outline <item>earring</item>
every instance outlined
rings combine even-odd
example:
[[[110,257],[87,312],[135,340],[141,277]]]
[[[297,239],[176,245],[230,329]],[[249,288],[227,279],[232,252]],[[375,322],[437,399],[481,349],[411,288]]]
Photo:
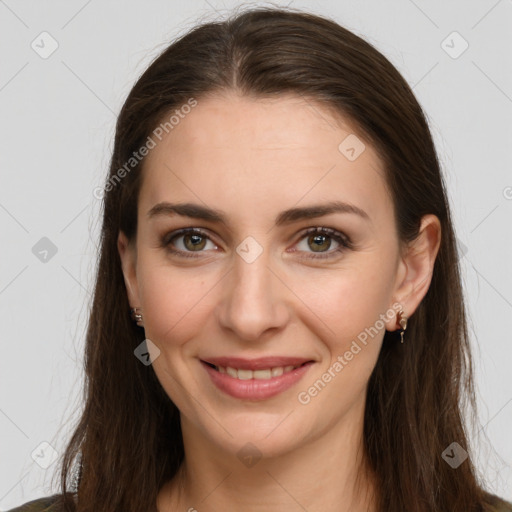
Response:
[[[131,316],[132,320],[136,322],[138,326],[143,326],[143,321],[142,312],[141,308],[131,308],[130,311]]]
[[[401,328],[400,333],[401,339],[401,343],[405,342],[404,341],[404,333],[407,327],[407,323],[408,319],[404,314],[403,310],[402,309],[398,312],[397,316],[397,320]]]

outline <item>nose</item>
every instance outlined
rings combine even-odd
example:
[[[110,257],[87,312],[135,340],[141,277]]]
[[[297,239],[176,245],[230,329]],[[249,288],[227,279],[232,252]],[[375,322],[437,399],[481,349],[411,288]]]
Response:
[[[290,306],[286,300],[286,295],[291,293],[274,270],[269,265],[269,259],[265,250],[256,260],[249,263],[237,254],[235,254],[232,271],[226,276],[221,297],[216,310],[218,321],[223,328],[232,331],[238,339],[248,341],[261,341],[271,332],[275,333],[284,328],[290,317]]]

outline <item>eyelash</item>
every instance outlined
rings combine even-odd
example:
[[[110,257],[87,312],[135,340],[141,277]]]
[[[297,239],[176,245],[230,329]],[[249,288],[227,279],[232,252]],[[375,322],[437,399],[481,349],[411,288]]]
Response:
[[[353,249],[353,245],[349,237],[331,228],[323,227],[313,227],[304,231],[299,239],[299,241],[312,234],[316,234],[325,235],[337,242],[339,245],[336,249],[322,253],[312,253],[304,258],[317,259],[324,259],[331,258],[335,255],[338,255],[348,249]],[[185,228],[173,232],[166,235],[162,238],[161,243],[162,248],[166,248],[169,252],[177,256],[194,258],[201,257],[200,253],[205,251],[197,251],[198,255],[191,251],[184,251],[175,249],[171,247],[171,242],[177,238],[189,234],[196,234],[211,240],[207,233],[198,228]]]

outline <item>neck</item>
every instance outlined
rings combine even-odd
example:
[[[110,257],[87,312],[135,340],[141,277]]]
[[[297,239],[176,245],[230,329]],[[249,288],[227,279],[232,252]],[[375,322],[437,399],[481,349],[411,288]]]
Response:
[[[224,510],[240,510],[250,512],[262,512],[308,510],[321,510],[325,512],[373,512],[375,508],[374,496],[376,479],[366,463],[363,446],[362,429],[364,406],[354,423],[345,419],[340,424],[327,427],[325,433],[316,439],[311,439],[289,452],[275,457],[261,459],[252,465],[244,465],[236,453],[229,453],[202,436],[186,421],[181,421],[185,451],[185,459],[177,475],[161,489],[157,503],[158,511],[179,510],[198,510],[205,512]]]

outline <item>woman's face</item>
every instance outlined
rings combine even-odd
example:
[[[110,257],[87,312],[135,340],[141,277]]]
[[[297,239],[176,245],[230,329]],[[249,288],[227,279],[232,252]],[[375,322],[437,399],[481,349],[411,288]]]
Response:
[[[293,96],[262,100],[225,94],[201,100],[148,152],[139,199],[136,246],[126,246],[123,233],[119,245],[130,303],[143,309],[145,335],[160,351],[152,366],[166,393],[180,409],[185,436],[235,454],[250,441],[263,455],[278,455],[297,448],[350,422],[359,424],[364,406],[367,382],[376,363],[385,329],[396,330],[396,302],[404,299],[399,288],[407,269],[400,256],[391,198],[386,189],[382,165],[371,145],[364,145],[351,123],[337,121],[322,105]],[[307,233],[314,228],[326,228],[325,232]],[[285,368],[308,362],[298,370]],[[192,228],[199,230],[192,234],[179,231]]]

